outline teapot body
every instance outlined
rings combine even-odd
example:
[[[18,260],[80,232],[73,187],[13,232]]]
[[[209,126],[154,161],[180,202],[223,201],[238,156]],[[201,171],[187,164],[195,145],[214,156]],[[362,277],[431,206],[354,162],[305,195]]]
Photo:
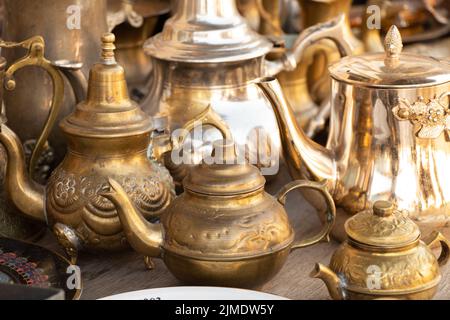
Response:
[[[120,221],[114,206],[110,201],[99,195],[108,182],[108,178],[115,178],[124,188],[137,209],[147,220],[156,220],[174,196],[174,189],[171,177],[157,163],[149,161],[147,157],[147,147],[150,140],[150,132],[143,135],[124,138],[110,138],[105,141],[93,139],[68,136],[68,151],[63,161],[52,174],[46,188],[46,209],[49,226],[54,227],[57,223],[70,227],[81,241],[82,247],[92,251],[113,251],[128,248],[128,244],[124,235]]]
[[[436,294],[441,277],[439,265],[436,258],[426,244],[421,241],[408,249],[393,253],[373,252],[362,250],[348,242],[344,243],[334,254],[330,262],[330,269],[344,279],[341,289],[345,298],[349,300],[362,300],[385,299],[430,300]],[[408,269],[408,276],[404,273]]]
[[[272,278],[283,266],[289,254],[294,238],[294,233],[291,227],[284,207],[271,196],[262,190],[249,194],[230,197],[214,197],[195,194],[187,191],[176,199],[162,217],[165,234],[163,249],[163,258],[170,271],[178,278],[186,283],[251,288],[259,287]]]
[[[337,207],[348,213],[342,219],[368,208],[377,200],[393,201],[400,209],[412,212],[412,217],[422,227],[424,232],[433,229],[443,230],[450,220],[450,189],[448,185],[450,174],[446,167],[450,157],[450,143],[446,125],[449,102],[447,94],[450,90],[450,84],[446,83],[430,87],[407,88],[401,89],[394,88],[384,89],[356,86],[333,79],[332,85],[330,133],[327,147],[335,154],[336,167],[338,177],[334,187],[333,194]],[[342,231],[338,237],[343,238]]]

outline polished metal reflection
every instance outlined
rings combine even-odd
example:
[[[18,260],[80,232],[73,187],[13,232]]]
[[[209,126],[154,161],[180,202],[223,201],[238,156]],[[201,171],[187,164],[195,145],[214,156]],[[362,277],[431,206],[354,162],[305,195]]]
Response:
[[[342,223],[348,216],[369,207],[377,200],[388,200],[393,202],[401,209],[408,210],[423,230],[436,229],[448,235],[450,200],[450,171],[446,169],[450,158],[450,144],[448,140],[448,124],[450,85],[450,69],[448,64],[435,59],[401,53],[402,45],[399,31],[394,26],[386,37],[386,54],[373,54],[345,58],[331,67],[332,83],[332,107],[330,131],[327,148],[311,142],[297,126],[291,109],[282,97],[279,85],[272,80],[259,84],[277,106],[276,111],[282,132],[284,150],[294,178],[303,177],[328,181],[329,189],[341,211],[335,233],[340,239],[344,238]],[[320,208],[320,204],[311,194],[308,199]]]
[[[230,128],[233,138],[238,145],[247,145],[252,136],[262,133],[264,144],[263,154],[269,150],[271,155],[279,155],[281,150],[278,126],[270,103],[252,81],[264,75],[275,75],[283,70],[295,68],[305,48],[311,43],[328,37],[338,43],[343,53],[352,52],[342,33],[344,21],[342,18],[309,29],[300,35],[290,51],[286,51],[277,59],[268,61],[264,57],[273,49],[273,44],[264,37],[253,31],[237,11],[235,1],[223,0],[206,1],[202,0],[178,0],[173,15],[166,23],[163,32],[146,41],[145,50],[151,56],[154,67],[153,82],[147,99],[142,103],[143,107],[149,114],[167,116],[170,131],[177,129],[200,113],[209,105],[220,115]],[[221,138],[221,136],[210,132],[203,140],[212,141]],[[249,153],[259,153],[258,148],[250,147]],[[264,163],[258,161],[257,166],[264,167]],[[174,179],[181,181],[183,175]]]

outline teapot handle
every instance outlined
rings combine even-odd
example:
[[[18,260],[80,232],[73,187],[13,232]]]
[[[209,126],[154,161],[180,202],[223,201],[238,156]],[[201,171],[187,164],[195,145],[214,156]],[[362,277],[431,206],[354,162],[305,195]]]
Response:
[[[341,57],[352,55],[354,48],[346,36],[344,31],[346,22],[345,15],[343,14],[328,22],[318,24],[308,28],[299,35],[291,49],[286,52],[280,60],[274,61],[266,61],[266,76],[274,76],[282,71],[292,71],[296,69],[304,54],[305,49],[320,40],[328,39],[334,42],[338,50]],[[310,120],[306,133],[311,138],[315,133],[323,127],[330,113],[331,105],[329,99],[321,105],[316,107],[317,111],[316,115]]]
[[[326,243],[330,241],[329,235],[334,225],[336,216],[336,210],[334,202],[332,197],[327,190],[326,183],[322,182],[313,182],[305,180],[298,180],[290,183],[286,185],[277,193],[276,197],[279,202],[284,206],[285,206],[286,197],[288,193],[296,189],[303,188],[309,189],[308,188],[317,190],[323,194],[327,203],[329,210],[326,212],[325,223],[321,231],[316,235],[312,237],[294,243],[291,250],[299,249],[313,245],[325,239]]]
[[[134,28],[138,28],[142,26],[144,22],[144,18],[134,10],[134,0],[121,0],[121,8],[116,12],[108,12],[107,18],[107,22],[108,28],[110,32],[117,26],[122,23],[127,22]]]
[[[5,48],[23,47],[29,50],[26,56],[18,60],[9,67],[5,74],[5,86],[7,90],[14,90],[16,85],[14,77],[15,72],[23,68],[30,66],[37,66],[45,70],[51,76],[53,87],[53,97],[50,108],[49,114],[41,134],[38,139],[32,154],[29,166],[29,173],[31,175],[45,146],[49,135],[56,121],[60,111],[64,97],[64,81],[61,74],[58,69],[54,67],[50,61],[46,59],[44,55],[45,49],[45,42],[43,38],[39,36],[36,36],[19,43],[13,42],[0,41],[0,47]]]
[[[423,240],[428,247],[430,248],[434,247],[439,241],[439,243],[441,247],[441,253],[438,259],[438,262],[440,266],[442,266],[446,265],[449,259],[450,255],[450,243],[448,239],[441,233],[437,231],[434,231],[433,233]]]
[[[216,112],[215,113],[210,104],[205,110],[193,119],[187,122],[183,127],[183,133],[175,139],[172,139],[172,148],[177,149],[181,147],[188,136],[195,128],[201,125],[204,126],[208,125],[213,127],[219,130],[225,140],[233,140],[231,132],[228,126]]]

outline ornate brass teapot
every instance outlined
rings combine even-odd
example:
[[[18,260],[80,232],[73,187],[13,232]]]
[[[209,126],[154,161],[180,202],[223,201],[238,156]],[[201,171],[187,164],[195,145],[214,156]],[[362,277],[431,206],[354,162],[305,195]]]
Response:
[[[150,162],[147,157],[147,151],[153,126],[152,119],[141,110],[137,104],[129,100],[123,68],[116,63],[114,56],[114,34],[105,34],[102,38],[102,61],[93,66],[90,73],[89,86],[87,100],[79,104],[74,112],[60,123],[60,127],[67,140],[68,152],[63,161],[52,174],[46,187],[32,181],[26,171],[23,149],[19,139],[10,128],[3,124],[0,133],[0,141],[6,150],[8,158],[6,173],[5,189],[11,201],[19,211],[29,217],[42,222],[46,221],[56,234],[58,239],[72,257],[76,257],[77,251],[82,248],[93,250],[118,250],[128,246],[118,217],[113,204],[97,194],[110,177],[114,177],[124,187],[136,206],[137,210],[147,219],[156,218],[167,206],[175,195],[170,176],[154,163]]]
[[[408,213],[396,210],[392,203],[385,201],[379,201],[374,204],[373,209],[368,209],[350,218],[345,224],[348,240],[340,246],[331,259],[329,268],[318,263],[311,275],[317,278],[321,278],[326,284],[332,298],[340,300],[371,299],[384,299],[388,298],[403,299],[431,299],[437,291],[441,276],[439,267],[447,263],[450,253],[450,243],[440,232],[434,232],[421,242],[419,227],[408,217]],[[439,243],[442,249],[439,259],[434,256],[431,247]]]
[[[258,287],[274,276],[281,268],[292,250],[312,245],[322,240],[327,240],[334,222],[335,212],[333,201],[323,184],[306,181],[295,181],[285,186],[275,198],[264,191],[265,180],[258,169],[254,166],[236,161],[236,151],[234,143],[220,141],[214,148],[212,159],[204,159],[202,164],[192,168],[184,181],[184,193],[173,201],[161,218],[161,224],[149,224],[135,208],[121,185],[110,178],[111,189],[102,194],[115,204],[129,241],[135,250],[147,256],[162,258],[171,272],[182,281],[198,285],[210,285],[240,287]],[[329,207],[323,228],[317,236],[298,242],[294,242],[294,234],[286,213],[283,207],[287,193],[298,188],[311,188],[319,191],[324,195]]]
[[[107,31],[107,11],[106,0],[44,0],[40,1],[28,0],[4,0],[5,12],[2,37],[4,40],[18,42],[36,35],[42,36],[46,42],[46,54],[48,59],[63,69],[70,81],[64,80],[65,86],[63,103],[57,121],[68,115],[72,110],[73,106],[85,98],[88,72],[91,66],[96,60],[100,47],[98,41],[103,33]],[[25,72],[21,72],[16,75],[17,81],[17,86],[14,91],[5,92],[4,101],[9,125],[20,137],[25,147],[26,156],[30,157],[48,115],[53,93],[51,87],[41,85],[49,82],[48,76],[38,68],[31,68]],[[61,132],[56,128],[51,132],[46,145],[46,151],[39,158],[35,177],[37,181],[44,182],[50,173],[64,157],[66,148]],[[21,48],[3,53],[8,63],[12,63],[24,55]]]
[[[334,234],[343,240],[343,223],[347,217],[372,206],[375,200],[388,200],[394,202],[399,209],[409,211],[421,228],[435,229],[447,234],[450,220],[450,171],[446,168],[450,158],[450,143],[448,139],[449,120],[450,68],[448,64],[432,58],[402,53],[402,42],[398,30],[394,25],[385,39],[386,53],[370,54],[345,58],[330,67],[332,79],[332,108],[329,140],[326,148],[312,142],[297,125],[291,109],[280,93],[281,89],[276,81],[265,81],[259,85],[275,105],[287,159],[293,178],[306,177],[319,180],[326,180],[338,208],[337,226]],[[311,194],[308,199],[318,208],[318,203]]]
[[[265,133],[265,148],[261,153],[268,150],[278,158],[281,144],[276,123],[276,119],[269,102],[253,82],[264,75],[274,75],[283,70],[295,68],[305,48],[311,43],[327,37],[338,43],[342,53],[351,52],[343,36],[342,27],[345,22],[343,18],[308,29],[300,35],[291,51],[285,52],[278,60],[268,61],[264,56],[272,50],[273,44],[264,37],[254,32],[239,14],[234,0],[177,0],[172,17],[167,21],[162,32],[147,41],[145,45],[146,52],[151,56],[154,67],[153,80],[148,98],[142,102],[143,109],[150,114],[167,115],[170,132],[177,129],[200,113],[209,105],[227,124],[237,144],[243,146],[249,146],[249,154],[257,154],[260,148],[251,149],[250,138],[256,131]],[[214,141],[221,136],[210,132],[202,141]],[[264,163],[259,162],[255,165],[263,167]],[[258,159],[267,158],[263,153]],[[181,182],[183,176],[175,178]]]

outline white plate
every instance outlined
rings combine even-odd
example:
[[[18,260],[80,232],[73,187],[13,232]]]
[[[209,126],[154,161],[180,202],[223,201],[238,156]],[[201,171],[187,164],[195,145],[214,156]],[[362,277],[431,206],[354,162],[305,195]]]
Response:
[[[172,287],[168,288],[150,289],[125,293],[111,296],[100,299],[101,300],[286,300],[288,299],[278,296],[249,290],[215,287]]]

